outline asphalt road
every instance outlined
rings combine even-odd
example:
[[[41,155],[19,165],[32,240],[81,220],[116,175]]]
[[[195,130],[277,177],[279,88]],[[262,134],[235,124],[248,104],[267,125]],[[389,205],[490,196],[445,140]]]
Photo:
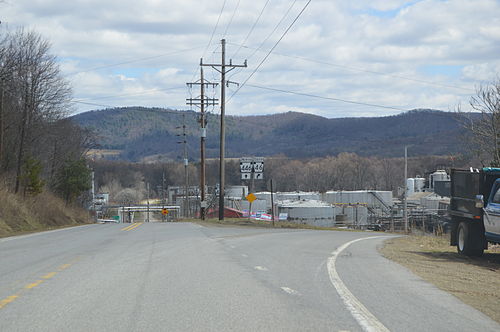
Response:
[[[0,331],[371,331],[500,331],[500,325],[448,294],[423,281],[404,268],[381,257],[375,249],[385,239],[374,233],[297,230],[279,230],[237,227],[206,227],[189,223],[145,223],[132,225],[116,224],[91,225],[19,237],[0,239]]]

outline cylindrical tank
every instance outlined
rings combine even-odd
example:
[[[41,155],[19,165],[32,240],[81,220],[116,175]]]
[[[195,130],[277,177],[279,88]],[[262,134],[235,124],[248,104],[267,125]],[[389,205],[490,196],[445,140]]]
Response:
[[[438,170],[436,171],[430,175],[429,180],[429,186],[432,190],[434,187],[434,182],[437,181],[449,181],[450,179],[448,174],[447,174],[445,170]]]
[[[423,178],[418,177],[414,179],[415,183],[414,182],[415,192],[423,192],[423,190],[425,186],[425,179]]]
[[[306,200],[308,201],[302,200],[298,201],[285,201],[278,205],[278,213],[286,213],[288,217],[288,221],[296,223],[328,227],[334,226],[335,222],[335,207],[320,201]]]
[[[226,197],[237,198],[242,198],[248,195],[248,187],[246,186],[230,186],[225,189],[225,195]]]
[[[415,179],[413,178],[407,178],[406,185],[406,197],[413,195],[415,192]]]

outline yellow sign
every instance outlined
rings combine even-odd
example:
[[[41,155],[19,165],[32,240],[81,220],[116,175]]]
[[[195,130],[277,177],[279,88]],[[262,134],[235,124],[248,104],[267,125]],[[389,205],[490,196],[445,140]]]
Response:
[[[164,208],[162,210],[162,214],[165,215],[167,215],[169,213],[168,209]]]
[[[251,203],[257,199],[257,197],[252,193],[251,193],[247,195],[246,198],[250,203]]]

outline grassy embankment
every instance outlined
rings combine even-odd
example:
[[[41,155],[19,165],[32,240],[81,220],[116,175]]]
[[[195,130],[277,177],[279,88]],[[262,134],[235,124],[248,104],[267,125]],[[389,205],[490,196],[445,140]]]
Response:
[[[0,187],[0,237],[3,237],[53,229],[76,225],[80,224],[91,223],[88,212],[78,208],[66,206],[63,200],[47,192],[41,194],[31,198],[22,198],[21,196],[13,194]]]

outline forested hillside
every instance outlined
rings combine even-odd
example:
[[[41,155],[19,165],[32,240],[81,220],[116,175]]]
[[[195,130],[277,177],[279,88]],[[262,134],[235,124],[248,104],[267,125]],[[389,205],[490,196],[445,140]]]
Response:
[[[291,158],[304,158],[336,155],[342,152],[353,152],[362,156],[372,156],[391,157],[400,156],[405,145],[411,146],[411,155],[447,155],[463,152],[463,130],[454,113],[426,110],[416,110],[394,116],[367,118],[340,118],[330,119],[314,115],[292,112],[261,116],[227,116],[226,147],[228,157],[238,157],[246,155],[258,155],[267,156],[281,154]],[[199,134],[198,114],[192,111],[179,111],[154,108],[131,107],[87,112],[74,116],[73,120],[85,128],[93,130],[98,136],[98,141],[103,149],[114,149],[123,150],[118,159],[138,161],[146,157],[159,155],[173,159],[180,158],[182,149],[176,136],[181,133],[182,119],[184,113],[188,135],[189,153],[192,159],[198,158]],[[207,154],[210,158],[217,156],[218,148],[219,121],[217,115],[209,114],[208,119]]]

